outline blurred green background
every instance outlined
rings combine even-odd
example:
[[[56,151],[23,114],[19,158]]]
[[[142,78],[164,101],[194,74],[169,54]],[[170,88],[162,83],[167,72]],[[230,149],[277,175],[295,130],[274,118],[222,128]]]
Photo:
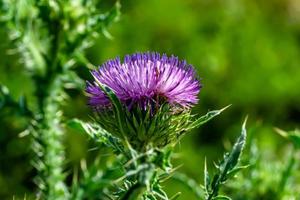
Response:
[[[233,104],[228,110],[203,127],[186,136],[176,148],[178,155],[174,162],[175,165],[183,164],[179,170],[184,172],[201,182],[204,160],[206,156],[210,167],[213,162],[221,158],[224,151],[239,133],[241,124],[245,116],[249,116],[248,129],[253,137],[257,138],[257,142],[261,152],[268,154],[270,159],[276,159],[280,163],[285,163],[285,153],[286,141],[274,132],[273,127],[278,127],[288,130],[296,128],[300,120],[300,0],[274,0],[270,1],[248,0],[129,0],[122,3],[122,15],[119,22],[111,27],[109,31],[115,39],[109,40],[103,36],[99,37],[97,43],[87,51],[87,56],[91,63],[99,65],[108,59],[136,52],[153,51],[176,55],[195,66],[203,84],[203,88],[200,93],[199,105],[194,109],[195,113],[205,114],[208,110],[218,109],[227,105]],[[18,138],[19,133],[26,128],[26,120],[7,110],[3,110],[0,116],[0,199],[11,199],[13,195],[20,196],[33,193],[34,185],[31,179],[35,175],[29,160],[32,156],[29,137]],[[28,98],[29,107],[36,100],[32,98],[33,84],[20,63],[18,54],[12,54],[12,44],[8,41],[7,30],[0,28],[0,84],[5,85],[9,88],[13,97],[17,98],[23,94]],[[88,154],[94,154],[88,151],[94,145],[88,143],[85,137],[69,129],[66,142],[68,155],[67,162],[70,169]],[[92,113],[86,105],[86,98],[82,91],[69,90],[70,98],[64,109],[67,117],[75,117],[88,120]],[[192,199],[191,194],[177,182],[168,181],[170,194],[182,190],[182,199]],[[88,69],[83,66],[76,71],[83,79],[89,78]]]

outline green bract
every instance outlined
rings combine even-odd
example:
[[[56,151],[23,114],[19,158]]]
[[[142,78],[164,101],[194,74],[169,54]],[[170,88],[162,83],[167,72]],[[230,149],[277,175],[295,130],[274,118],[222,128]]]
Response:
[[[157,110],[152,110],[148,109],[144,110],[139,107],[134,107],[129,111],[127,107],[123,105],[110,88],[100,85],[101,88],[109,98],[112,104],[110,109],[104,109],[97,113],[97,122],[106,130],[114,136],[120,139],[125,143],[129,145],[136,150],[141,151],[145,151],[151,148],[162,148],[169,144],[174,144],[179,141],[182,136],[188,131],[203,124],[222,112],[225,108],[220,110],[212,111],[199,118],[194,115],[192,115],[190,109],[175,109],[166,103],[157,108]]]

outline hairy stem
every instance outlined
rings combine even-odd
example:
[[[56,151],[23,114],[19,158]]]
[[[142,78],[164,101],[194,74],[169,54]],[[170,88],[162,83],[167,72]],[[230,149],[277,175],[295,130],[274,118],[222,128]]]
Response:
[[[37,142],[40,142],[43,154],[39,156],[40,161],[44,164],[38,168],[41,182],[42,185],[43,183],[42,192],[45,197],[50,200],[55,200],[66,199],[68,195],[68,190],[64,182],[65,176],[63,172],[63,168],[65,156],[63,142],[64,130],[61,124],[62,117],[62,113],[60,108],[64,98],[64,92],[63,83],[60,76],[62,75],[59,57],[60,46],[59,43],[61,35],[59,28],[49,29],[49,35],[53,36],[52,44],[52,48],[50,48],[48,53],[52,56],[52,59],[47,61],[47,77],[34,78],[36,85],[36,92],[38,99],[39,112],[40,117],[39,121],[40,125],[37,131]],[[60,27],[59,20],[54,20],[55,24]],[[53,23],[50,20],[50,25]]]
[[[65,158],[64,152],[63,141],[64,131],[61,125],[61,118],[60,105],[57,97],[62,97],[63,91],[61,82],[58,76],[53,82],[50,87],[50,91],[49,96],[45,99],[45,103],[44,110],[45,111],[44,118],[44,128],[45,129],[41,130],[42,135],[41,136],[44,142],[45,146],[45,150],[44,161],[46,165],[45,171],[43,172],[46,176],[45,175],[45,180],[47,187],[47,193],[48,199],[64,199],[67,195],[67,189],[64,182],[65,177],[63,173],[64,158]]]

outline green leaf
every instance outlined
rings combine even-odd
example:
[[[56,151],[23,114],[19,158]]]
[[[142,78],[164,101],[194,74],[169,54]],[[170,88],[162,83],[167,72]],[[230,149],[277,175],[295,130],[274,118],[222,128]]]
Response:
[[[113,136],[105,130],[99,125],[95,123],[92,123],[84,122],[78,119],[72,119],[67,122],[67,125],[72,128],[82,133],[85,133],[89,135],[94,141],[105,144],[106,145],[109,147],[111,147],[117,152],[123,152],[123,147],[119,139]]]
[[[216,199],[230,199],[229,197],[218,195],[219,190],[221,185],[225,183],[227,179],[231,177],[237,172],[241,169],[245,168],[245,166],[240,167],[236,167],[240,158],[243,149],[245,144],[246,138],[246,125],[247,117],[242,125],[242,129],[241,134],[236,141],[230,153],[226,153],[224,157],[224,158],[220,164],[216,166],[219,172],[215,174],[213,179],[210,185],[210,190],[209,192],[206,188],[207,195],[207,200]]]
[[[210,188],[210,178],[207,168],[207,164],[206,159],[205,157],[204,172],[204,186],[206,191],[209,192]]]
[[[190,129],[192,129],[197,128],[206,123],[221,113],[229,107],[232,105],[229,105],[219,110],[216,110],[210,111],[205,115],[200,117],[193,122],[189,128]]]
[[[247,118],[246,118],[243,124],[241,134],[239,137],[236,141],[231,152],[230,152],[228,156],[225,157],[224,161],[220,166],[220,170],[222,170],[225,172],[223,173],[227,173],[231,170],[236,166],[238,162],[243,149],[245,144],[246,138],[246,127],[245,129],[246,124]]]
[[[87,133],[91,136],[94,137],[94,136],[96,132],[89,123],[81,121],[81,120],[74,118],[76,119],[69,120],[67,123],[68,126],[82,133]]]

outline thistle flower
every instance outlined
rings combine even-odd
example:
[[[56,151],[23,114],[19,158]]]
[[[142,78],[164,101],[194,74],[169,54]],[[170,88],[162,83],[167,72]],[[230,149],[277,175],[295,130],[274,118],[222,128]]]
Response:
[[[142,109],[146,110],[148,106],[158,106],[165,102],[166,102],[173,106],[189,107],[197,103],[198,99],[197,96],[200,90],[200,84],[196,77],[194,69],[184,61],[180,61],[176,56],[168,57],[165,55],[161,56],[157,53],[147,53],[141,54],[137,53],[132,55],[127,55],[123,64],[118,57],[105,63],[97,70],[91,71],[96,81],[93,83],[87,83],[86,91],[89,97],[89,104],[93,107],[97,109],[106,107],[110,105],[110,101],[98,85],[98,82],[108,87],[113,91],[123,104],[124,104],[130,109],[132,106],[137,105]]]
[[[89,105],[98,113],[99,119],[98,121],[104,128],[115,136],[123,140],[127,140],[134,148],[143,149],[149,146],[162,147],[177,140],[188,128],[191,121],[190,108],[198,102],[198,95],[201,85],[192,66],[174,56],[169,57],[155,53],[139,53],[131,55],[127,55],[122,63],[118,57],[105,63],[98,69],[91,72],[94,78],[94,82],[87,82],[86,92],[89,98]],[[117,98],[117,102],[111,100]],[[109,96],[108,92],[111,92]]]

